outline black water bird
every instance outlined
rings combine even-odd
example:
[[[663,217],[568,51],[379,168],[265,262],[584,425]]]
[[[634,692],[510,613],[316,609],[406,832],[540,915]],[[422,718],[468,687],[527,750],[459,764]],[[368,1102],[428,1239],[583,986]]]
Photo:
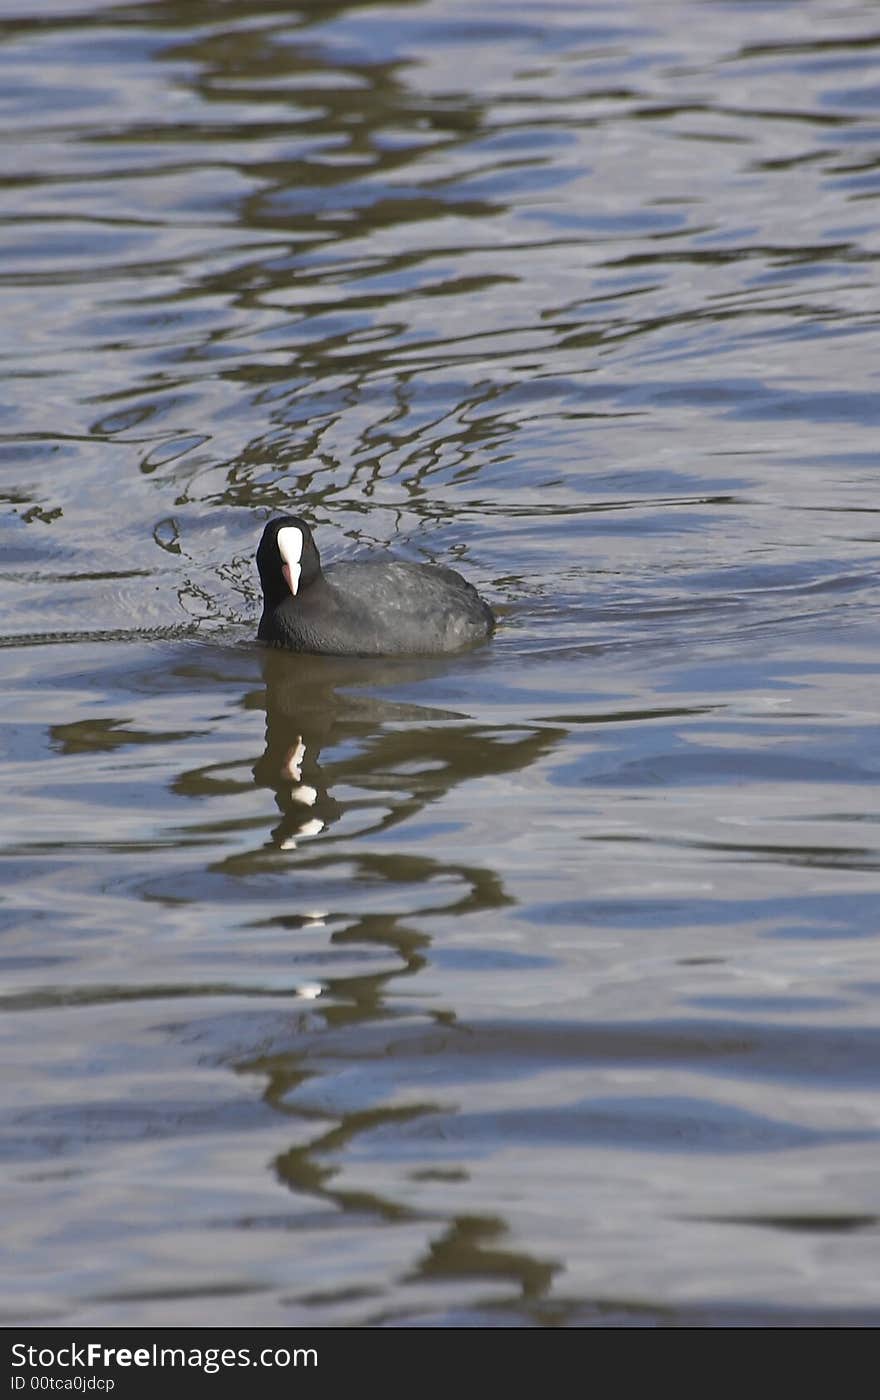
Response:
[[[263,592],[263,611],[258,630],[259,640],[294,651],[333,655],[387,656],[396,655],[438,655],[458,652],[487,640],[496,625],[492,609],[460,574],[449,568],[384,558],[362,562],[338,562],[324,570],[309,526],[301,517],[291,515],[274,519],[266,525],[256,555]]]

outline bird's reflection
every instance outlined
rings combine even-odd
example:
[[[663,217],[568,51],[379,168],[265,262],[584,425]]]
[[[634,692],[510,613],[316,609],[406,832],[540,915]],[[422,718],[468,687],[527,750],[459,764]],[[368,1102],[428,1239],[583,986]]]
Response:
[[[529,766],[554,746],[560,734],[548,727],[502,727],[480,724],[447,709],[394,701],[369,691],[426,680],[443,670],[444,661],[431,658],[398,660],[309,656],[269,650],[262,659],[265,684],[266,748],[252,770],[257,783],[272,790],[282,818],[270,835],[275,847],[292,851],[309,838],[328,831],[347,813],[361,816],[360,831],[380,831],[415,814],[468,779],[512,772]]]
[[[556,747],[565,730],[538,722],[494,723],[430,703],[431,696],[454,688],[456,669],[479,661],[345,659],[244,650],[235,657],[210,662],[220,674],[245,672],[237,702],[265,715],[265,745],[250,766],[261,797],[243,807],[244,839],[211,864],[209,875],[216,898],[239,900],[246,913],[242,937],[267,948],[273,972],[290,967],[296,991],[284,1016],[258,1014],[246,1036],[235,1018],[235,1052],[227,1060],[249,1080],[262,1078],[264,1099],[278,1114],[300,1124],[271,1164],[276,1178],[298,1198],[312,1197],[344,1214],[390,1226],[413,1219],[413,1180],[399,1172],[394,1153],[425,1125],[423,1167],[467,1184],[472,1154],[465,1137],[458,1153],[432,1154],[431,1124],[455,1113],[459,1044],[474,1032],[434,990],[420,992],[419,979],[430,962],[437,918],[491,924],[498,910],[512,901],[493,860],[498,840],[489,815],[479,829],[474,818],[495,811],[493,802],[468,804],[463,789],[475,780],[527,773]],[[412,1261],[409,1277],[421,1286],[486,1280],[493,1296],[516,1289],[530,1309],[546,1297],[558,1265],[507,1245],[505,1218],[457,1211],[430,1192],[428,1177],[416,1193],[436,1217],[426,1251]],[[178,790],[204,797],[236,798],[246,787],[239,765],[219,764],[186,776]],[[360,1153],[388,1150],[391,1166],[380,1182],[359,1175]],[[467,846],[445,836],[460,826],[466,831]],[[521,776],[509,789],[528,795],[528,782]],[[254,686],[253,664],[259,667],[263,686]],[[401,697],[415,695],[428,697],[423,705]]]
[[[282,819],[272,832],[272,841],[279,849],[292,850],[303,840],[333,826],[344,810],[330,792],[333,784],[352,780],[352,757],[339,757],[326,772],[319,761],[321,752],[343,744],[347,756],[360,740],[363,744],[386,723],[411,721],[422,724],[427,720],[448,717],[445,713],[358,693],[363,688],[395,681],[407,683],[429,673],[436,662],[394,662],[291,654],[281,651],[267,651],[262,658],[265,684],[266,747],[253,769],[256,782],[273,790]]]

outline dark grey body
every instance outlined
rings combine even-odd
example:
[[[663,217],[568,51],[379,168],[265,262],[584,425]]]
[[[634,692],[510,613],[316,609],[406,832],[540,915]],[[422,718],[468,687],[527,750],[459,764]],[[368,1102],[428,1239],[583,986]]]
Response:
[[[297,595],[267,585],[268,567],[264,559],[264,608],[258,631],[260,640],[295,651],[339,655],[430,655],[457,652],[489,639],[495,624],[494,613],[471,585],[452,569],[394,560],[336,564],[309,576],[305,569]]]

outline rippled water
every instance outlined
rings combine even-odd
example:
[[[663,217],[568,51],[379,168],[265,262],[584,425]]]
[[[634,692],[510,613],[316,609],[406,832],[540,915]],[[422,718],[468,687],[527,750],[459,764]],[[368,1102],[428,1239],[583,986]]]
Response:
[[[398,5],[2,0],[0,7],[0,357],[2,812],[3,1199],[14,1263],[1,1293],[4,1319],[41,1323],[572,1324],[879,1321],[880,1122],[878,424],[880,420],[880,17],[869,2],[416,0]],[[313,519],[326,558],[378,547],[459,566],[503,616],[492,645],[451,661],[349,661],[267,654],[252,643],[258,604],[252,553],[267,515],[294,504]],[[290,776],[298,746],[310,806]]]

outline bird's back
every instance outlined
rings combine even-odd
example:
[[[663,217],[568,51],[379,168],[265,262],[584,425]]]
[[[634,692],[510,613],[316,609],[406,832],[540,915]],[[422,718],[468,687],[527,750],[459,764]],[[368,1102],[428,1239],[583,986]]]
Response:
[[[342,655],[442,654],[459,651],[488,638],[496,622],[492,611],[469,583],[453,570],[440,566],[415,564],[397,560],[341,563],[328,567],[324,575],[297,597],[287,598],[261,626],[261,637],[301,651],[319,651]]]

